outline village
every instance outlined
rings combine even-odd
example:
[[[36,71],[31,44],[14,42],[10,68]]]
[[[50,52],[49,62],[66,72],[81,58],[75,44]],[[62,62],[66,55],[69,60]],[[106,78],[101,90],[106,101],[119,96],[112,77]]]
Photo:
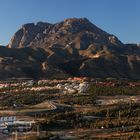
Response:
[[[54,117],[60,114],[65,116],[65,113],[73,113],[77,116],[76,118],[83,123],[86,121],[88,122],[106,119],[106,115],[101,113],[103,115],[99,115],[94,110],[100,106],[100,108],[108,107],[111,111],[112,107],[110,106],[126,105],[133,106],[140,103],[140,96],[139,91],[140,83],[131,81],[120,81],[112,79],[107,80],[95,79],[90,79],[86,77],[75,77],[62,80],[38,80],[26,79],[3,81],[0,82],[0,133],[1,133],[0,137],[8,140],[13,139],[25,139],[35,137],[45,136],[47,132],[53,134],[52,139],[55,139],[58,135],[62,139],[67,139],[71,136],[74,140],[75,130],[70,134],[60,133],[59,135],[53,130],[50,122],[53,120],[55,125],[59,125],[64,127],[63,124],[71,123],[65,119],[60,117],[56,118]],[[101,130],[106,127],[104,125],[100,125]],[[50,126],[47,130],[42,129],[42,128]],[[51,121],[43,124],[41,123],[49,120]],[[122,88],[122,84],[126,88]],[[79,134],[79,138],[80,136],[83,134]]]

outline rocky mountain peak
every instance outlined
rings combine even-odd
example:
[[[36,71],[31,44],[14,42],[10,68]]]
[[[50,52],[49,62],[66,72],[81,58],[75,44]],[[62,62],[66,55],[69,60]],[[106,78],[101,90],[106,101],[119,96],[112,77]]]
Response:
[[[140,78],[140,47],[137,45],[128,44],[126,45],[121,42],[116,36],[108,33],[104,31],[95,25],[85,18],[70,18],[57,23],[53,24],[43,22],[24,24],[14,35],[9,43],[8,48],[0,47],[0,55],[1,59],[0,64],[0,70],[3,74],[8,73],[7,76],[32,76],[33,78],[50,77],[57,77],[61,74],[62,79],[63,78],[71,75],[74,76],[103,77],[121,77]],[[18,75],[13,71],[18,70]]]
[[[88,25],[92,23],[86,18],[69,18],[67,19],[66,19],[62,22],[64,22],[64,26],[69,26],[67,25],[74,26],[82,26],[80,25],[86,26],[90,26]]]
[[[123,42],[122,44],[114,35],[111,35],[102,30],[95,25],[91,23],[88,19],[84,18],[68,18],[70,19],[65,19],[64,21],[54,24],[47,23],[43,22],[24,24],[21,29],[18,30],[12,38],[8,46],[10,48],[15,48],[34,47],[47,47],[51,45],[52,44],[58,44],[66,46],[68,42],[72,42],[74,40],[78,40],[79,37],[79,43],[86,42],[83,44],[87,45],[83,48],[87,48],[89,44],[96,43],[106,45],[113,44],[123,46]]]
[[[37,40],[41,39],[41,38],[43,35],[44,33],[42,32],[50,26],[52,25],[50,23],[38,22],[36,23],[30,23],[22,25],[22,27],[15,33],[10,42],[8,46],[8,48],[21,48],[28,47],[30,44],[31,43],[35,40]]]

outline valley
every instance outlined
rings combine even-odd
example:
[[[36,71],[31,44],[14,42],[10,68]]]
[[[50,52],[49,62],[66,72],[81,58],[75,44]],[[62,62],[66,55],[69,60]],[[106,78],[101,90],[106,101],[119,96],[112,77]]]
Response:
[[[4,127],[1,132],[1,136],[7,138],[7,140],[12,138],[18,137],[18,139],[35,139],[39,140],[48,139],[65,140],[72,139],[70,140],[93,139],[125,139],[131,138],[136,139],[140,139],[140,116],[140,103],[139,99],[140,93],[140,89],[139,82],[128,81],[120,80],[105,80],[82,78],[76,77],[74,78],[70,78],[66,80],[42,80],[36,81],[32,80],[14,81],[1,81],[0,96],[0,116],[5,117],[16,116],[16,120],[12,122],[4,121],[3,122]],[[26,123],[30,122],[31,126],[30,130],[25,129],[26,131],[21,130],[23,126],[22,122]],[[20,128],[14,126],[19,121]],[[8,128],[11,122],[13,125],[11,129]],[[6,135],[6,129],[8,132]]]

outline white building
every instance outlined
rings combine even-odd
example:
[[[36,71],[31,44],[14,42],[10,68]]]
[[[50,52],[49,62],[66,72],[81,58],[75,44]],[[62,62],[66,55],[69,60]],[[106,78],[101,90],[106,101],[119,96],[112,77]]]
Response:
[[[13,125],[14,121],[16,121],[16,116],[4,116],[6,117],[3,116],[1,117],[0,118],[0,132],[2,132],[7,129],[8,125]]]
[[[17,120],[16,117],[17,116],[7,116],[3,117],[4,116],[0,117],[0,124],[6,123],[13,122]]]
[[[89,88],[89,84],[86,82],[81,83],[79,84],[79,88],[78,89],[79,93],[83,93],[87,92]]]

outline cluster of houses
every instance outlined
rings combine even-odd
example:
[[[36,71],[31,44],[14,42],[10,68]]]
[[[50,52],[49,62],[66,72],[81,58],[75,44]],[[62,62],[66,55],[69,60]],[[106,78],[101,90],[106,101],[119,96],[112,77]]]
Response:
[[[53,84],[64,83],[68,83],[70,82],[75,84],[77,82],[91,82],[95,84],[95,85],[108,86],[116,86],[123,85],[132,87],[136,86],[140,86],[140,82],[131,82],[124,80],[124,83],[123,81],[122,83],[123,80],[119,81],[115,79],[111,80],[106,80],[104,81],[98,78],[94,78],[82,77],[74,77],[70,78],[62,80],[52,79],[54,80],[42,80],[34,81],[33,79],[21,78],[18,79],[14,81],[15,80],[4,81],[0,81],[0,89],[7,87],[13,87],[20,86],[25,87],[32,86],[36,83],[37,85],[48,84],[55,83]]]
[[[7,82],[3,81],[0,81],[0,89],[8,87],[12,87],[23,86],[33,86],[34,82],[33,80],[28,80],[30,81],[25,81],[15,82],[11,81]]]
[[[19,132],[27,131],[31,130],[32,126],[35,122],[36,121],[29,121],[21,120],[17,120],[17,117],[15,116],[1,116],[0,119],[0,133],[4,133],[8,134],[14,131],[21,131]]]
[[[89,87],[89,83],[85,82],[80,83],[78,82],[74,82],[72,83],[66,83],[62,84],[62,83],[57,84],[57,86],[56,87],[60,89],[65,93],[78,93],[76,92],[81,93],[86,93],[88,91]]]
[[[36,87],[26,88],[26,90],[37,91],[41,91],[46,90],[55,89],[55,87],[43,86],[41,87]]]

